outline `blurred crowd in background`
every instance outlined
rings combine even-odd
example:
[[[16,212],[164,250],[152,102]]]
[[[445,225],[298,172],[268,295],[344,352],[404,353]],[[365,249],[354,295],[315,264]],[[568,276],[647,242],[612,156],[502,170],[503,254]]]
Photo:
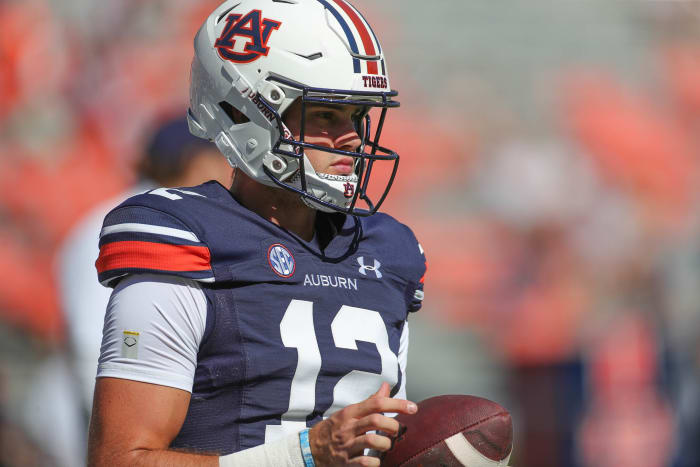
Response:
[[[387,53],[392,86],[399,90],[400,109],[390,112],[383,139],[401,155],[399,174],[384,209],[413,228],[425,249],[429,266],[424,310],[412,317],[407,390],[412,401],[447,393],[470,393],[496,400],[514,413],[516,448],[510,464],[520,467],[700,467],[700,84],[700,1],[561,0],[443,0],[426,4],[417,0],[353,1],[369,18]],[[173,150],[168,125],[186,111],[193,35],[217,0],[0,0],[0,465],[79,465],[84,462],[84,443],[96,357],[79,351],[100,339],[103,307],[71,317],[70,303],[98,281],[65,271],[67,244],[88,213],[101,212],[145,178],[156,184],[169,183],[144,170],[143,160],[155,160],[153,143]],[[80,245],[91,263],[98,253],[96,233],[94,242]]]

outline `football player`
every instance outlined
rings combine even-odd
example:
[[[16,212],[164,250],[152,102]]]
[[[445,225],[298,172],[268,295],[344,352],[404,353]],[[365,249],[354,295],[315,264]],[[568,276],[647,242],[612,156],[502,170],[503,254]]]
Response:
[[[384,413],[415,413],[417,405],[405,399],[405,374],[408,339],[407,315],[422,306],[425,257],[411,230],[385,214],[376,212],[389,191],[398,163],[398,155],[378,143],[387,110],[398,105],[389,83],[383,51],[366,19],[345,0],[227,0],[209,16],[196,36],[191,76],[190,131],[214,142],[236,171],[231,188],[212,182],[182,189],[156,189],[128,199],[106,216],[100,238],[100,253],[96,265],[101,283],[114,289],[106,313],[90,431],[89,461],[91,465],[139,465],[302,466],[379,465],[379,459],[365,454],[367,450],[386,451],[400,426]],[[390,175],[374,200],[368,187],[382,164]],[[369,114],[373,108],[379,115],[375,124]]]

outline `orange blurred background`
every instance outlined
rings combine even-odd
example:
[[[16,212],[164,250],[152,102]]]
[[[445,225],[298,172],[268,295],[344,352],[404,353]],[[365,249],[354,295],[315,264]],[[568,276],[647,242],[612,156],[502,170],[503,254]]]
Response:
[[[402,107],[390,113],[382,140],[402,156],[397,180],[383,209],[411,226],[425,249],[429,264],[424,310],[412,317],[407,396],[415,400],[446,393],[471,393],[499,401],[512,411],[516,424],[514,466],[700,467],[700,218],[698,182],[700,171],[700,1],[590,1],[522,0],[507,2],[445,0],[428,6],[416,0],[354,1],[381,39]],[[73,465],[82,461],[81,438],[60,450],[36,428],[38,408],[33,391],[48,360],[71,357],[70,332],[57,287],[57,256],[69,232],[89,210],[135,183],[134,165],[143,149],[144,139],[164,113],[186,112],[193,33],[218,2],[209,0],[0,0],[0,424],[0,465]],[[74,424],[80,434],[83,412]]]

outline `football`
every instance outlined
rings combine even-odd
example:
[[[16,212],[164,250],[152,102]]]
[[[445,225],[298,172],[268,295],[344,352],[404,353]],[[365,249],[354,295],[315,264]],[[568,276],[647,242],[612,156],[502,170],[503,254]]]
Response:
[[[513,433],[511,416],[508,411],[498,404],[487,399],[468,395],[444,395],[426,399],[418,404],[419,410],[415,415],[399,414],[396,418],[401,425],[401,429],[390,450],[383,454],[381,465],[386,467],[453,466],[480,467],[507,467],[512,450]]]

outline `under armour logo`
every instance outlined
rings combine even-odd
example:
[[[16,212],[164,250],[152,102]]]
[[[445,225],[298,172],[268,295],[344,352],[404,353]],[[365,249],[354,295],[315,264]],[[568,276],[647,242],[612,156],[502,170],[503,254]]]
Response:
[[[357,261],[360,266],[359,271],[362,275],[367,275],[366,271],[373,271],[378,279],[382,278],[382,274],[379,269],[381,267],[381,263],[378,260],[374,259],[374,264],[371,266],[364,264],[364,257],[357,257]]]

